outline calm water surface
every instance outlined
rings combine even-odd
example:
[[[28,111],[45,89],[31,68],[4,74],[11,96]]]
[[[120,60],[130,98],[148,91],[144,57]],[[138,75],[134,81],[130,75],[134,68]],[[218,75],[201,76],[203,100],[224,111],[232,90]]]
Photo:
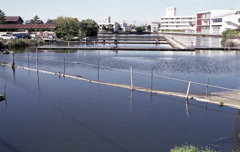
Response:
[[[9,66],[0,66],[0,86],[6,81],[7,87],[7,100],[0,102],[0,149],[7,152],[58,151],[137,151],[168,151],[176,145],[179,146],[186,143],[201,146],[207,146],[222,151],[229,151],[240,148],[239,138],[240,122],[239,110],[190,100],[187,105],[185,99],[139,92],[81,81],[32,71],[16,68],[14,72]],[[67,74],[76,75],[95,80],[125,84],[130,84],[130,73],[125,71],[132,67],[135,72],[150,74],[152,67],[154,75],[164,76],[196,82],[205,83],[207,78],[210,78],[210,84],[236,89],[239,89],[239,52],[209,51],[183,52],[150,52],[120,51],[116,52],[110,51],[49,51],[39,51],[39,69],[56,72],[65,70],[63,60],[68,61],[65,65]],[[15,65],[36,68],[35,51],[27,50],[21,52],[15,52]],[[153,77],[153,87],[159,89],[174,90],[186,92],[186,84],[176,83]],[[134,85],[150,87],[150,76],[134,74]],[[0,62],[11,63],[11,55],[0,55]],[[201,88],[196,87],[192,91],[201,92]],[[81,64],[69,63],[72,61],[89,64]],[[114,68],[119,70],[103,68],[103,66]],[[0,93],[3,94],[3,90],[1,86]],[[100,68],[91,65],[100,65]]]

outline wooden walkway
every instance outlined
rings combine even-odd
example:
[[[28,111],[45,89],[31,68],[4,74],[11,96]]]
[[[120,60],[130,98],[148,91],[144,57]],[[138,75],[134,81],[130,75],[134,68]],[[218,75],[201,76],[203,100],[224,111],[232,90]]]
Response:
[[[168,91],[159,90],[143,87],[134,86],[133,88],[129,85],[120,84],[104,82],[100,81],[92,80],[86,78],[82,78],[82,77],[65,74],[63,74],[59,72],[55,73],[55,72],[46,71],[42,70],[38,70],[30,68],[18,66],[14,66],[13,68],[17,68],[34,71],[49,74],[56,75],[64,77],[66,77],[78,80],[85,81],[90,83],[94,83],[104,85],[112,86],[126,89],[138,91],[151,93],[156,94],[160,94],[165,95],[172,96],[189,99],[195,99],[193,100],[209,103],[218,104],[221,102],[223,102],[225,107],[226,106],[227,106],[235,108],[240,109],[240,89],[239,91],[235,91],[219,92],[209,94],[208,97],[204,96],[205,95],[188,94],[184,93]],[[0,65],[4,66],[8,66],[12,67],[12,65],[8,64],[1,63]]]

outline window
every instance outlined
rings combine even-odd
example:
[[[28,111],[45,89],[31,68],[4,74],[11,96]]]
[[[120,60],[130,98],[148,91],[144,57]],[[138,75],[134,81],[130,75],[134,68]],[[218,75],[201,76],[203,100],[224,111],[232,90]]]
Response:
[[[211,14],[209,11],[208,13],[204,13],[202,14],[202,18],[210,18]]]
[[[213,23],[220,22],[222,22],[222,18],[216,18],[218,19],[213,19]]]

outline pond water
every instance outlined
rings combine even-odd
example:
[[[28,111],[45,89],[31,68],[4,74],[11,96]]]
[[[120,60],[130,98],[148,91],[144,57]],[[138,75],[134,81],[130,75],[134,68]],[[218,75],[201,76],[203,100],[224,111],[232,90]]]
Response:
[[[7,152],[58,151],[87,151],[168,151],[172,148],[186,143],[201,146],[208,146],[219,151],[228,151],[240,149],[239,137],[240,129],[240,111],[232,108],[209,104],[191,100],[186,104],[185,99],[180,98],[134,91],[67,78],[17,68],[13,70],[7,66],[0,66],[0,86],[6,82],[7,87],[7,100],[0,102],[0,149]],[[150,74],[152,68],[155,75],[202,83],[206,83],[206,79],[210,78],[210,84],[239,90],[240,66],[239,60],[240,56],[238,52],[210,51],[180,52],[163,52],[149,51],[145,52],[133,51],[86,51],[82,50],[74,51],[56,51],[46,50],[38,52],[39,61],[37,65],[39,69],[53,72],[64,71],[63,61],[65,57],[65,73],[95,80],[124,84],[130,84],[129,68],[133,67],[134,72]],[[14,53],[15,65],[36,68],[35,51],[31,49],[28,49]],[[153,87],[158,89],[173,90],[186,92],[187,85],[153,77]],[[150,86],[150,76],[134,73],[134,85],[148,87]],[[0,55],[0,62],[11,64],[12,60],[12,55]],[[202,92],[197,86],[193,91]],[[4,89],[0,87],[0,93],[3,94]],[[72,63],[74,61],[82,64]]]

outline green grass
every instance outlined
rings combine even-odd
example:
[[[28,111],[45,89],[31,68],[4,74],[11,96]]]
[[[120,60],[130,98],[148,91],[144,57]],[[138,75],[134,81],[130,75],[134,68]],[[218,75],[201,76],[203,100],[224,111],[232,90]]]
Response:
[[[213,150],[208,147],[199,147],[201,148],[191,145],[189,145],[185,144],[187,145],[183,145],[180,147],[175,147],[175,148],[170,150],[170,152],[218,152],[214,150]]]

